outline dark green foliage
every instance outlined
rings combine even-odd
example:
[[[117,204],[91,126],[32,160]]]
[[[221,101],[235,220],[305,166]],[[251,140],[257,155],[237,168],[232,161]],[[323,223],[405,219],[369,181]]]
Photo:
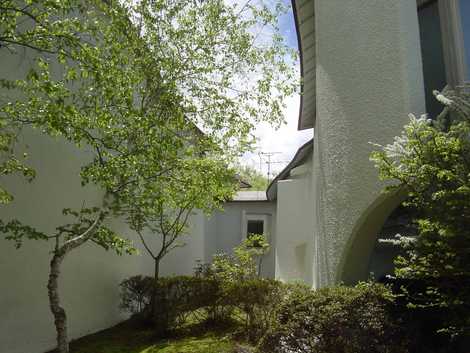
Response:
[[[121,288],[121,301],[120,308],[125,311],[129,312],[133,314],[137,314],[142,315],[148,307],[150,303],[150,299],[152,291],[154,281],[152,277],[138,275],[129,278],[121,282],[120,286]]]
[[[272,326],[260,344],[260,348],[263,352],[276,353],[363,353],[404,353],[408,351],[405,336],[393,314],[393,296],[390,290],[382,285],[371,283],[361,283],[354,287],[339,286],[312,291],[301,288],[293,288],[281,301]]]
[[[287,287],[282,283],[278,281],[270,279],[252,279],[236,283],[232,283],[224,287],[222,295],[222,300],[225,306],[232,307],[234,313],[242,323],[243,335],[251,342],[257,342],[264,335],[275,319],[276,304],[285,294]]]
[[[190,315],[199,316],[199,320],[205,320],[207,317],[207,312],[211,311],[212,307],[220,302],[220,298],[219,283],[211,278],[207,278],[188,276],[178,276],[158,279],[155,290],[157,311],[154,314],[154,320],[158,333],[165,333],[180,327],[187,322]]]
[[[272,321],[277,300],[282,297],[285,287],[281,282],[267,279],[254,279],[228,284],[213,276],[205,277],[178,276],[159,279],[156,288],[156,297],[157,313],[154,319],[157,330],[160,334],[179,328],[188,323],[188,319],[209,323],[213,325],[220,325],[235,319],[241,323],[242,334],[252,342],[256,342],[265,332]]]
[[[470,140],[470,95],[463,89],[458,91],[447,90],[441,94],[437,92],[436,97],[447,106],[437,122],[413,117],[401,135],[395,138],[395,142],[374,153],[372,158],[379,170],[381,178],[393,182],[388,191],[400,189],[406,191],[408,198],[404,204],[416,215],[415,221],[418,232],[416,238],[407,234],[398,237],[397,242],[405,251],[405,255],[397,258],[395,275],[405,297],[407,306],[434,319],[435,331],[446,334],[453,341],[459,336],[469,336],[470,332]]]

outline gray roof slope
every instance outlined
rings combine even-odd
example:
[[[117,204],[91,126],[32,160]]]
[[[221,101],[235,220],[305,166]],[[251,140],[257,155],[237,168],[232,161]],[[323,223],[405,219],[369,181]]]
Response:
[[[266,194],[264,191],[239,191],[234,195],[233,199],[229,200],[229,202],[248,202],[263,201],[267,201]]]
[[[300,147],[291,161],[276,177],[270,184],[267,189],[266,194],[266,198],[271,201],[277,199],[277,182],[284,179],[289,178],[291,170],[305,163],[307,159],[307,157],[313,153],[313,139],[312,139]]]

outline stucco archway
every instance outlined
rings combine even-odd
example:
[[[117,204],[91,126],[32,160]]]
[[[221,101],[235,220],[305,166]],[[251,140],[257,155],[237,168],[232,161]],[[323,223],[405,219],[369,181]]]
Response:
[[[336,276],[336,282],[351,285],[363,280],[367,280],[370,274],[369,269],[370,259],[376,245],[377,240],[377,236],[390,215],[398,207],[405,197],[405,193],[401,192],[382,194],[370,205],[358,220],[343,252]]]

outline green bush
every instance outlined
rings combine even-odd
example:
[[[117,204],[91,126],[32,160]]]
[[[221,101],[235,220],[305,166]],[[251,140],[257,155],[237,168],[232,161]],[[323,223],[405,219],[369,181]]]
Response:
[[[470,339],[470,148],[470,86],[453,89],[446,88],[443,92],[436,92],[436,98],[447,107],[436,120],[430,120],[425,116],[418,118],[413,116],[400,135],[395,138],[393,143],[379,148],[371,157],[379,171],[380,177],[387,182],[389,192],[404,191],[407,197],[404,206],[414,215],[413,222],[416,226],[417,234],[397,234],[395,242],[405,251],[395,261],[395,277],[401,284],[401,292],[405,299],[408,307],[415,310],[416,314],[433,320],[428,327],[447,338],[447,345],[463,344]]]
[[[153,285],[153,278],[139,275],[123,280],[120,284],[120,295],[121,299],[120,306],[121,310],[128,312],[135,315],[143,315],[147,310],[150,303]]]
[[[361,283],[354,287],[339,286],[312,291],[303,288],[290,290],[281,302],[272,321],[272,325],[260,343],[260,351],[274,353],[363,353],[403,353],[408,352],[408,344],[405,332],[400,327],[400,322],[394,314],[394,298],[390,290],[383,285],[371,283]]]
[[[270,279],[252,279],[230,284],[224,287],[222,300],[226,306],[232,307],[242,323],[243,331],[246,338],[253,342],[257,342],[271,325],[275,317],[276,304],[284,295],[286,286],[278,281]]]
[[[214,308],[220,301],[220,296],[219,283],[215,280],[211,278],[191,276],[178,276],[174,277],[160,278],[155,286],[156,304],[153,320],[156,325],[157,329],[163,333],[180,327],[187,322],[188,317],[192,315],[197,316],[199,320],[206,320],[211,314],[214,316]]]

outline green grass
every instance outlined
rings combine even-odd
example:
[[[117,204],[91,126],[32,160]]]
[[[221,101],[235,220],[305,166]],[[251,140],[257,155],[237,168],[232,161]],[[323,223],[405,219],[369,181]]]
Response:
[[[233,353],[237,344],[231,337],[229,328],[214,330],[208,329],[203,326],[195,326],[175,334],[174,338],[162,339],[156,338],[152,329],[143,327],[131,322],[125,322],[109,329],[76,340],[71,343],[71,353]]]

